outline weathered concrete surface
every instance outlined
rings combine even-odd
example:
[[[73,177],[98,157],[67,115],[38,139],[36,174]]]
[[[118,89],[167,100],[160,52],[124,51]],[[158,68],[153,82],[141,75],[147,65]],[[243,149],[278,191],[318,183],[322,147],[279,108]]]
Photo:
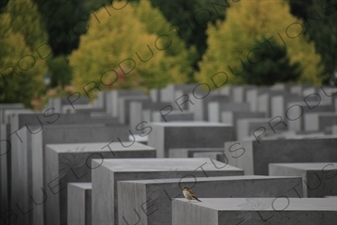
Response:
[[[229,142],[225,143],[225,153],[229,161],[228,164],[234,166],[244,169],[246,175],[268,175],[268,164],[273,163],[307,162],[337,162],[337,153],[336,149],[337,143],[337,138],[315,138],[313,139],[295,139],[273,140],[262,140]]]
[[[172,205],[172,224],[196,225],[197,224],[214,224],[218,225],[227,224],[255,224],[278,225],[294,225],[335,224],[337,212],[336,200],[328,198],[287,198],[281,197],[279,198],[209,198],[203,199],[203,202],[191,203],[187,203],[185,199],[174,199]]]
[[[117,224],[118,222],[117,181],[130,180],[153,179],[183,178],[190,176],[196,177],[219,176],[226,176],[241,175],[244,173],[241,169],[227,165],[223,163],[208,159],[202,158],[196,159],[126,159],[120,160],[115,159],[99,160],[92,160],[92,199],[93,209],[92,213],[93,217],[93,224]]]
[[[327,163],[281,163],[279,164],[275,163],[269,164],[269,175],[282,176],[298,176],[302,177],[303,181],[303,192],[305,197],[324,197],[330,195],[337,195],[337,163],[330,162],[332,163],[325,162]]]
[[[92,187],[91,183],[68,183],[68,202],[67,206],[68,210],[67,224],[70,225],[91,225],[92,218],[91,215],[91,202],[92,196],[91,198]]]
[[[217,123],[200,122],[194,121],[196,122],[175,122],[167,123],[163,122],[159,123],[151,123],[152,131],[149,135],[148,141],[148,145],[149,145],[157,149],[157,158],[168,158],[168,150],[172,148],[219,148],[224,146],[224,142],[233,140],[233,127],[225,124]]]
[[[55,223],[60,224],[66,224],[67,220],[67,184],[70,182],[91,182],[91,173],[93,169],[91,166],[91,160],[96,159],[103,161],[112,158],[156,158],[156,152],[154,148],[139,143],[123,142],[123,145],[117,141],[113,143],[92,143],[70,144],[54,144],[46,145],[45,159],[46,163],[45,179],[44,184],[48,198],[45,204],[45,224],[51,224]]]
[[[172,224],[172,217],[171,206],[173,198],[183,198],[181,189],[185,186],[192,188],[194,192],[201,201],[205,198],[219,198],[258,197],[277,197],[281,195],[289,197],[302,197],[302,182],[300,177],[259,176],[224,176],[222,177],[188,177],[181,179],[160,179],[148,180],[126,181],[119,181],[117,186],[118,194],[118,216],[120,225],[126,224],[125,219],[130,225],[139,220],[139,224]],[[134,211],[129,209],[134,209],[140,214],[140,219]]]

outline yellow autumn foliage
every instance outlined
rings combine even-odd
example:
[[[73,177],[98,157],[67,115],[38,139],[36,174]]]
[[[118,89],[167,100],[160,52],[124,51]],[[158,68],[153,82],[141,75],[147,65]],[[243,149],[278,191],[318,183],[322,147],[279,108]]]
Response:
[[[177,45],[171,38],[168,29],[164,34],[159,35],[157,30],[149,30],[150,24],[146,24],[148,19],[139,17],[144,13],[148,13],[154,16],[150,22],[157,23],[156,20],[163,21],[159,12],[154,10],[147,2],[141,2],[142,6],[142,13],[139,12],[141,6],[134,5],[126,1],[115,1],[112,5],[103,7],[91,16],[87,33],[81,36],[79,49],[73,52],[69,59],[73,72],[73,85],[78,91],[82,92],[95,82],[101,89],[108,88],[146,88],[163,87],[169,83],[183,83],[187,80],[188,70],[184,67],[185,63],[177,61],[175,54],[168,54],[168,50]],[[184,49],[180,48],[179,56],[185,54],[185,61],[188,61],[188,55]],[[170,26],[163,23],[159,26]]]
[[[228,76],[217,77],[217,82],[222,83],[228,78],[227,84],[237,84],[242,82],[237,74],[245,70],[242,62],[245,62],[254,48],[254,43],[263,37],[268,40],[273,39],[282,46],[286,46],[291,64],[297,61],[301,64],[302,72],[299,82],[304,82],[318,85],[322,82],[317,76],[323,69],[317,65],[320,61],[320,56],[316,54],[313,43],[308,43],[303,35],[304,31],[303,21],[300,20],[291,15],[287,1],[281,0],[241,0],[227,9],[226,21],[222,22],[218,21],[215,25],[210,24],[207,31],[208,37],[208,48],[202,60],[199,64],[200,72],[195,73],[196,81],[208,83],[213,89],[215,85],[211,83],[209,77],[218,72],[224,72]],[[270,44],[265,41],[265,45]]]

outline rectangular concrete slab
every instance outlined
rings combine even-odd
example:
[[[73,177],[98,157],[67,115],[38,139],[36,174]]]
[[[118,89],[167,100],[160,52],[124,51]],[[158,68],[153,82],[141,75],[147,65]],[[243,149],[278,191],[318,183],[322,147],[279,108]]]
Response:
[[[91,225],[92,220],[91,211],[91,199],[92,185],[91,183],[87,183],[83,182],[85,183],[68,183],[68,202],[67,206],[68,210],[67,216],[68,214],[67,223],[69,225]]]
[[[337,112],[329,112],[325,113],[321,112],[319,113],[306,113],[304,116],[304,130],[307,131],[324,131],[325,129],[326,128],[330,126],[337,125]]]
[[[152,112],[152,116],[153,122],[167,122],[186,121],[193,121],[194,119],[194,113],[188,111],[184,111],[182,112],[179,110],[166,110],[168,111],[163,110],[159,111],[160,110]]]
[[[325,162],[327,163],[273,163],[269,164],[269,175],[284,176],[298,176],[302,177],[303,181],[303,192],[305,197],[322,197],[330,195],[337,195],[337,162],[329,162],[331,163]]]
[[[288,225],[305,225],[324,224],[331,225],[336,223],[337,205],[335,199],[323,198],[297,198],[279,197],[277,198],[206,198],[203,202],[193,203],[187,203],[185,199],[174,199],[172,205],[172,224],[196,225],[197,224],[213,224],[217,225],[228,224],[245,224]]]
[[[172,215],[171,208],[172,200],[176,198],[182,198],[182,187],[189,186],[201,201],[205,198],[219,198],[262,197],[277,197],[281,195],[289,197],[303,197],[301,177],[258,176],[224,176],[222,177],[186,177],[179,179],[156,179],[152,180],[118,181],[118,212],[119,224],[133,224],[138,221],[138,224],[172,224]],[[136,213],[129,209],[134,209],[138,212],[140,217],[138,217]]]
[[[131,116],[130,103],[133,102],[142,102],[140,103],[150,102],[150,98],[146,96],[123,96],[125,97],[121,97],[117,100],[119,100],[119,108],[118,106],[119,111],[118,118],[119,118],[119,122],[123,124],[129,124],[130,122],[130,114]]]
[[[54,144],[46,145],[46,154],[45,159],[46,169],[44,187],[49,198],[48,199],[45,204],[46,225],[55,223],[60,224],[66,224],[67,220],[67,184],[70,182],[91,182],[91,160],[96,159],[103,161],[112,158],[156,158],[156,153],[155,149],[139,143],[125,142],[124,143],[116,142],[112,143],[98,143]]]
[[[263,137],[267,135],[272,135],[276,133],[280,133],[284,132],[288,129],[286,124],[282,123],[280,118],[249,118],[247,119],[238,119],[237,121],[236,134],[236,139],[239,140],[245,140],[253,138],[259,138]]]
[[[220,122],[221,118],[221,113],[226,111],[229,112],[249,112],[250,106],[250,104],[248,103],[236,103],[228,102],[230,103],[218,102],[209,102],[208,105],[208,121],[213,122]]]
[[[10,103],[8,104],[4,103],[0,103],[0,125],[3,124],[5,124],[6,119],[5,118],[5,110],[9,110],[22,109],[24,108],[24,105],[20,103]]]
[[[212,94],[206,95],[208,94],[204,95],[194,94],[196,95],[191,94],[190,96],[191,100],[194,104],[188,104],[189,108],[190,111],[194,112],[194,116],[195,120],[202,121],[207,121],[209,120],[208,109],[208,103],[211,102],[230,102],[230,97],[217,95],[210,95]]]
[[[244,173],[241,169],[230,166],[223,163],[208,159],[202,158],[197,159],[120,159],[99,160],[92,160],[92,184],[93,224],[118,224],[118,210],[117,187],[117,181],[130,180],[155,179],[182,178],[188,176],[201,177],[242,175]]]
[[[302,97],[298,94],[289,93],[287,94],[272,96],[271,99],[271,116],[272,118],[276,117],[280,117],[285,119],[286,118],[285,116],[288,108],[287,107],[288,103],[291,102],[300,102],[302,99]]]
[[[244,169],[246,175],[268,175],[268,164],[271,163],[320,162],[337,162],[337,153],[336,149],[337,143],[337,138],[315,138],[311,139],[293,139],[273,140],[245,141],[229,142],[225,143],[225,153],[229,161],[228,164]]]
[[[233,127],[226,124],[218,123],[211,123],[199,121],[195,121],[193,122],[175,122],[167,123],[163,122],[159,123],[151,123],[152,131],[149,135],[148,144],[149,145],[157,149],[157,157],[161,158],[168,157],[168,153],[169,149],[174,148],[218,148],[223,147],[223,143],[227,141],[233,140]]]
[[[223,152],[224,150],[224,148],[175,148],[173,149],[169,149],[169,158],[193,158],[194,153],[203,152]]]
[[[44,126],[42,130],[40,127],[33,129],[33,133],[31,134],[32,146],[32,161],[31,165],[32,175],[32,198],[39,203],[44,202],[44,194],[41,190],[41,188],[45,188],[46,181],[44,183],[46,166],[45,151],[45,144],[74,143],[103,142],[107,144],[111,142],[118,142],[119,138],[122,141],[129,141],[129,136],[128,129],[125,125],[115,126],[106,126],[98,124],[93,124],[87,125],[68,125],[48,126]],[[43,211],[44,204],[34,205],[33,212],[33,224],[44,224],[43,214],[44,210]]]
[[[310,98],[305,101],[288,103],[286,111],[285,117],[288,121],[288,124],[289,130],[296,131],[303,131],[305,127],[305,116],[302,116],[308,113],[313,113],[330,112],[334,112],[334,105],[332,104],[328,105],[324,104],[321,104],[321,103],[317,96],[316,96],[315,100]]]
[[[11,200],[10,201],[11,191],[11,175],[10,177],[11,171],[11,153],[10,149],[11,149],[10,141],[5,141],[10,139],[9,138],[10,128],[9,124],[0,124],[0,157],[0,195],[1,199],[0,206],[0,212],[3,212],[10,208],[10,204]]]

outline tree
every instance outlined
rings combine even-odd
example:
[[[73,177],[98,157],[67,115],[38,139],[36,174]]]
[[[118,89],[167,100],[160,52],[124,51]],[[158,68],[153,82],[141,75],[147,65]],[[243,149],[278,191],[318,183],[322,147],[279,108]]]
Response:
[[[51,80],[50,82],[50,86],[53,87],[58,87],[56,86],[64,87],[70,84],[71,82],[72,72],[67,57],[61,56],[57,56],[59,57],[53,57],[48,59],[47,62],[48,68],[51,74],[50,75]]]
[[[82,34],[86,33],[88,20],[92,12],[106,4],[112,1],[110,0],[93,0],[95,1],[87,0],[82,1],[74,0],[34,0],[37,4],[42,15],[43,20],[49,37],[48,42],[52,49],[53,53],[55,57],[62,55],[64,56],[69,55],[72,51],[78,47],[79,43],[79,39]]]
[[[244,62],[247,66],[246,70],[240,75],[244,83],[256,85],[273,85],[276,83],[284,83],[292,81],[296,81],[300,76],[300,64],[297,62],[291,65],[290,60],[287,54],[287,48],[284,46],[282,46],[275,41],[270,41],[270,45],[260,45],[267,40],[263,39],[255,42],[254,48],[257,51],[253,51],[251,57]]]
[[[291,13],[295,16],[304,20],[304,24],[306,29],[305,33],[308,39],[314,43],[316,52],[320,54],[322,59],[320,64],[325,68],[321,74],[324,84],[328,84],[329,82],[337,79],[333,77],[333,73],[337,70],[337,23],[336,25],[337,17],[337,0],[327,0],[323,1],[315,0],[306,1],[294,0],[289,0],[290,8]]]
[[[174,58],[174,50],[170,53],[165,53],[178,43],[169,40],[171,39],[164,35],[172,36],[166,33],[162,36],[157,36],[155,30],[149,35],[148,28],[137,15],[135,7],[125,1],[119,1],[110,6],[100,9],[90,18],[88,32],[81,37],[81,42],[79,48],[73,52],[69,59],[74,72],[73,85],[76,89],[82,92],[93,86],[95,81],[102,88],[134,88],[139,87],[148,88],[163,87],[169,83],[184,83],[187,79],[187,69],[181,66],[189,63],[182,62],[178,62]],[[187,55],[184,49],[180,49],[180,54]],[[153,8],[148,8],[150,14],[155,15],[151,10]],[[156,21],[158,18],[152,18],[152,22]],[[187,57],[183,60],[190,60]]]
[[[151,0],[151,2],[154,7],[158,7],[165,17],[179,33],[180,37],[186,43],[187,47],[196,47],[197,51],[197,55],[193,64],[196,70],[199,70],[197,62],[201,59],[207,48],[207,34],[206,32],[209,22],[213,24],[218,20],[224,20],[226,16],[226,9],[230,7],[241,0],[215,0],[211,1],[205,0],[201,0],[195,1],[191,0],[177,1],[173,1]]]
[[[192,67],[194,63],[197,58],[197,54],[196,50],[194,46],[187,48],[186,43],[180,38],[178,33],[171,29],[172,25],[166,20],[160,10],[152,7],[149,0],[142,0],[137,4],[133,4],[135,11],[135,15],[144,25],[148,33],[156,35],[159,37],[163,37],[168,36],[168,38],[160,38],[159,40],[162,45],[165,46],[169,44],[169,40],[172,43],[164,52],[167,57],[168,63],[174,67],[178,68],[180,74],[187,74],[189,78],[189,81],[194,81],[190,79],[193,75],[193,71]],[[155,20],[152,18],[156,18]]]
[[[290,15],[288,3],[282,0],[270,1],[246,0],[242,0],[238,3],[233,5],[227,11],[225,22],[218,21],[215,25],[210,25],[207,31],[208,37],[208,48],[201,62],[199,63],[200,71],[196,73],[196,79],[200,82],[205,82],[214,88],[226,82],[236,84],[243,82],[239,75],[245,72],[247,66],[247,61],[251,59],[251,54],[256,51],[255,46],[257,40],[266,37],[266,42],[260,45],[270,45],[270,41],[275,41],[280,45],[286,47],[290,59],[290,63],[300,62],[302,72],[298,82],[306,82],[319,85],[321,81],[317,75],[323,70],[318,65],[320,59],[320,55],[316,54],[312,43],[307,43],[303,34],[304,30],[302,21]],[[213,82],[209,79],[213,76]]]
[[[1,74],[0,81],[0,101],[4,103],[12,103],[17,102],[24,103],[26,107],[31,107],[31,100],[39,97],[45,91],[43,79],[47,69],[45,62],[40,56],[46,54],[43,49],[36,50],[38,40],[43,41],[46,35],[41,28],[39,14],[35,5],[29,0],[25,0],[17,1],[11,0],[2,14],[0,14],[0,44],[1,48],[0,63]]]

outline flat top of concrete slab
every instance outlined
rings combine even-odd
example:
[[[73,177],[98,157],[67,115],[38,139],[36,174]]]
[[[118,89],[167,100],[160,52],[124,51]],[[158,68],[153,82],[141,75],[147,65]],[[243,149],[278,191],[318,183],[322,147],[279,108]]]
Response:
[[[144,136],[144,137],[137,134],[132,135],[134,136],[130,135],[129,136],[129,140],[132,141],[135,139],[136,141],[143,142],[147,142],[148,140],[148,136]]]
[[[315,171],[320,170],[320,171],[322,170],[326,172],[327,172],[330,170],[337,170],[337,163],[330,162],[326,162],[324,163],[270,163],[269,165],[273,166],[282,167],[293,168],[298,169],[309,170],[313,170]]]
[[[155,149],[149,146],[139,143],[136,142],[132,144],[132,142],[122,142],[124,146],[129,146],[131,147],[126,147],[122,146],[120,142],[107,143],[101,142],[97,142],[99,143],[82,143],[60,144],[47,144],[46,147],[58,153],[69,152],[73,153],[90,152],[95,152],[100,151],[98,152],[121,151],[155,151]]]
[[[325,198],[332,198],[336,199],[337,202],[337,196],[325,196]]]
[[[287,198],[282,197],[278,198],[199,198],[203,202],[198,202],[188,203],[186,199],[177,198],[173,201],[180,201],[186,204],[191,204],[199,207],[203,207],[210,208],[215,210],[224,211],[257,211],[255,210],[264,211],[337,211],[337,203],[336,199],[330,198]]]
[[[152,172],[161,171],[197,171],[197,170],[202,171],[243,171],[243,170],[223,163],[218,161],[207,158],[147,158],[145,159],[104,159],[104,162],[100,159],[93,159],[92,162],[105,167],[112,171],[118,172],[147,171],[154,171]]]
[[[15,114],[24,115],[28,115],[28,114],[30,115],[36,113],[34,114],[42,115],[41,113],[37,113],[31,110],[27,109],[3,109],[5,110],[5,114]]]
[[[92,189],[92,183],[90,182],[82,183],[76,182],[72,182],[74,183],[68,183],[68,186],[73,186],[83,189]]]
[[[336,135],[334,136],[329,135],[313,137],[304,136],[302,137],[301,135],[297,135],[295,136],[290,138],[282,139],[272,139],[264,140],[260,143],[267,142],[285,142],[283,143],[290,142],[302,142],[303,140],[303,143],[307,144],[309,144],[304,141],[308,141],[327,140],[337,140],[337,136]],[[251,137],[243,139],[245,140],[240,140],[239,142],[252,142],[258,143],[258,141],[253,136]],[[226,141],[229,143],[234,143],[239,141]]]
[[[311,115],[317,114],[319,116],[327,116],[331,117],[329,116],[336,117],[337,118],[336,112],[307,112],[309,113],[305,113]]]
[[[258,123],[263,122],[268,122],[272,120],[272,118],[241,118],[243,119],[238,119],[238,121],[249,122],[260,122]]]
[[[278,179],[287,179],[291,178],[295,179],[301,177],[287,176],[270,176],[250,175],[247,175],[243,176],[230,176],[210,177],[194,177],[196,178],[187,177],[182,179],[180,178],[160,179],[137,180],[133,180],[121,181],[120,182],[134,183],[151,184],[156,184],[161,183],[159,184],[168,183],[176,183],[193,182],[198,183],[202,182],[221,181],[243,180],[259,180],[263,179],[267,180]]]
[[[221,127],[232,126],[229,124],[224,123],[220,123],[201,121],[179,121],[175,122],[155,122],[150,124],[157,126],[170,127],[201,127]]]

